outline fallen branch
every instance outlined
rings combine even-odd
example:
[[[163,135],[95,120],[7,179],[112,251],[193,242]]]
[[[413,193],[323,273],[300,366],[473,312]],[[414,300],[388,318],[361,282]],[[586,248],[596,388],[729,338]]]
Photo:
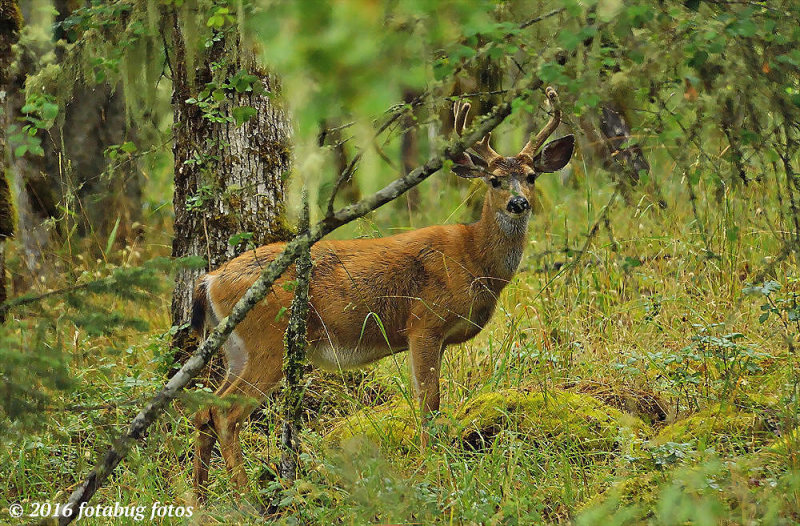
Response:
[[[524,99],[541,86],[542,82],[537,79],[511,92],[509,97],[484,119],[474,125],[470,131],[451,141],[441,149],[422,166],[399,178],[375,193],[326,217],[309,229],[301,232],[285,246],[284,250],[264,269],[259,277],[236,304],[228,317],[223,318],[182,367],[136,416],[130,424],[127,432],[116,440],[86,478],[70,496],[64,508],[68,514],[43,520],[39,524],[51,524],[55,518],[60,526],[65,526],[73,521],[81,504],[90,500],[149,427],[176,397],[205,366],[251,309],[265,297],[273,284],[303,251],[337,228],[363,216],[398,197],[443,167],[446,161],[456,157],[499,125],[512,112],[512,101],[519,97]]]

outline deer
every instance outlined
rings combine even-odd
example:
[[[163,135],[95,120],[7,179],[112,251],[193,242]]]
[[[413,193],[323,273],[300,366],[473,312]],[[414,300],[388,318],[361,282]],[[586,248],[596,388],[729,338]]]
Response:
[[[503,157],[490,146],[490,133],[453,160],[453,173],[464,178],[482,178],[488,186],[480,219],[472,224],[435,225],[382,238],[319,241],[310,249],[313,263],[309,285],[310,303],[307,324],[307,359],[313,366],[335,371],[362,367],[393,354],[408,350],[412,382],[424,424],[440,408],[440,369],[445,348],[473,339],[491,319],[502,290],[509,284],[519,265],[525,245],[536,179],[543,173],[557,172],[569,162],[574,148],[574,136],[568,135],[543,145],[560,123],[561,115],[555,90],[549,88],[545,91],[553,109],[548,124],[513,157]],[[297,276],[292,265],[276,283],[267,297],[250,311],[224,344],[228,373],[215,395],[224,402],[199,409],[195,416],[196,439],[193,466],[193,485],[199,502],[204,501],[212,449],[216,440],[234,486],[241,493],[247,487],[247,478],[239,436],[241,425],[283,378],[284,334],[288,321],[286,313],[293,297],[290,284]],[[194,290],[191,325],[198,334],[228,315],[267,264],[281,252],[286,243],[272,243],[247,252],[200,277]],[[459,102],[454,103],[455,132],[462,136],[471,104]],[[423,424],[420,433],[423,450],[429,438]]]

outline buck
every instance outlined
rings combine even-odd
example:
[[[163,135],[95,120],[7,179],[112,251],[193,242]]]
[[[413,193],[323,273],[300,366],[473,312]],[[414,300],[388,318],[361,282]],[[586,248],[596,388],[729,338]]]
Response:
[[[412,379],[423,420],[440,406],[439,377],[443,352],[447,346],[466,342],[478,334],[493,315],[498,297],[517,270],[525,245],[535,181],[540,173],[557,171],[566,165],[573,153],[574,137],[570,135],[550,142],[537,154],[540,147],[558,126],[561,116],[555,91],[548,87],[547,94],[554,109],[548,124],[514,157],[503,157],[491,148],[489,134],[471,147],[472,152],[454,158],[454,173],[463,177],[482,177],[488,186],[480,220],[474,223],[432,226],[384,238],[322,241],[313,246],[307,357],[316,367],[337,370],[361,367],[394,353],[409,350]],[[227,403],[201,409],[194,418],[197,431],[193,483],[199,499],[203,499],[212,447],[218,439],[221,453],[234,484],[242,491],[247,483],[239,435],[242,423],[282,378],[284,334],[288,321],[285,311],[292,299],[291,287],[280,286],[296,278],[291,266],[263,302],[259,303],[236,328],[225,345],[228,373],[216,394]],[[284,243],[275,243],[249,251],[200,278],[195,291],[192,324],[197,332],[227,316],[266,265],[283,250]],[[462,135],[470,105],[455,103],[455,132]],[[427,436],[423,429],[420,434],[424,445]]]

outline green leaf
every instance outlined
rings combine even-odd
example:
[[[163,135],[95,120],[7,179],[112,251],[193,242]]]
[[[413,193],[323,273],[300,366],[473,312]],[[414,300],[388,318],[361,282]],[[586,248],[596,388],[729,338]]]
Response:
[[[248,106],[241,106],[232,109],[232,114],[237,125],[241,125],[249,120],[256,115],[257,111],[255,108]]]
[[[253,236],[253,232],[241,232],[230,236],[228,241],[229,245],[234,247],[238,245],[243,242],[251,240]]]
[[[47,120],[51,120],[55,119],[58,114],[59,106],[56,104],[48,102],[44,102],[41,107],[40,114],[43,118]]]
[[[118,216],[112,229],[111,233],[110,233],[106,244],[105,253],[108,254],[111,250],[112,247],[116,239],[121,217]]]
[[[127,153],[132,153],[137,151],[137,147],[134,143],[130,141],[125,141],[120,147],[121,150]]]

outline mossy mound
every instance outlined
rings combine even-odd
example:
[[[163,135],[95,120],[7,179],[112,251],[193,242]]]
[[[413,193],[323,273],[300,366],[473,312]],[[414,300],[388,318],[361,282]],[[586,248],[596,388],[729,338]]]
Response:
[[[756,414],[740,410],[728,405],[715,404],[686,418],[677,421],[663,428],[651,442],[654,446],[670,442],[677,443],[684,443],[696,441],[708,447],[712,447],[720,453],[742,453],[752,451],[764,444],[770,439],[771,434],[766,428],[761,418]]]
[[[631,519],[636,518],[642,521],[648,514],[649,510],[653,510],[657,504],[660,489],[665,480],[665,473],[652,471],[635,475],[618,481],[605,491],[595,495],[580,506],[578,510],[577,524],[596,524],[604,520],[620,509],[627,507],[630,511]]]
[[[417,432],[418,422],[414,411],[406,400],[394,400],[380,406],[366,408],[353,414],[339,422],[326,437],[328,441],[341,444],[354,437],[363,437],[386,448],[409,452],[417,448]]]
[[[509,429],[518,432],[528,441],[534,443],[548,443],[561,447],[579,447],[583,449],[611,451],[618,449],[621,442],[629,443],[634,436],[643,437],[649,435],[649,427],[636,417],[624,413],[590,396],[561,390],[553,390],[546,393],[507,389],[501,391],[481,394],[472,399],[459,410],[454,417],[458,424],[460,438],[465,445],[478,448],[487,443],[502,430]]]
[[[634,437],[646,437],[650,431],[649,427],[637,418],[623,413],[589,396],[558,390],[545,393],[531,393],[513,389],[507,389],[495,392],[479,394],[470,400],[451,417],[443,416],[438,419],[440,435],[451,436],[453,441],[470,449],[477,450],[488,446],[496,435],[504,430],[516,431],[521,439],[538,444],[548,443],[560,448],[573,447],[598,451],[618,451],[621,444],[632,445]],[[340,443],[352,437],[363,436],[387,448],[408,452],[418,448],[418,429],[419,421],[408,401],[400,400],[360,411],[342,420],[328,435],[327,440]]]

